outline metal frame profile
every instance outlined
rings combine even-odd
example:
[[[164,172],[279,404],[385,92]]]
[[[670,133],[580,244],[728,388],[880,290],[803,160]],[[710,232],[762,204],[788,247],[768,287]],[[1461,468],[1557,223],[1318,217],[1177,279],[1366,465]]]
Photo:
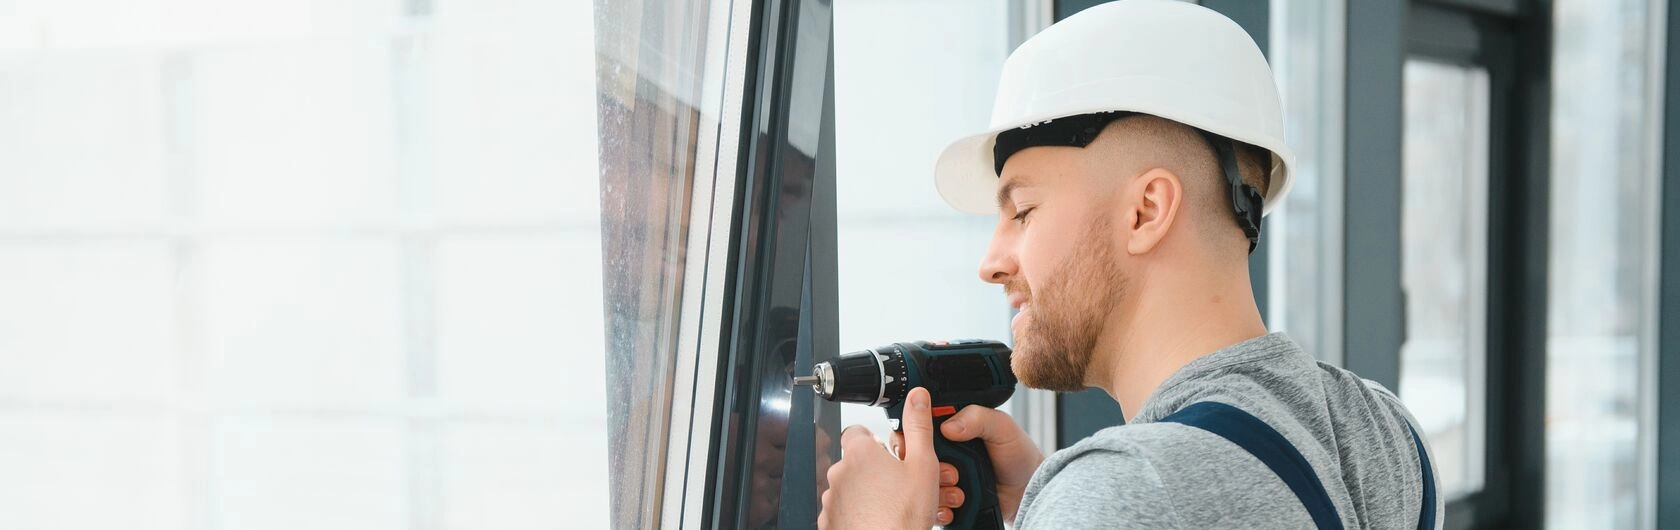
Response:
[[[672,394],[673,398],[660,509],[660,528],[698,528],[705,501],[706,467],[712,448],[710,425],[718,390],[711,382],[718,372],[718,356],[714,353],[723,329],[717,316],[723,313],[728,297],[721,272],[727,269],[736,196],[739,144],[743,121],[743,104],[752,20],[751,2],[719,1],[709,2],[707,51],[702,68],[704,75],[722,77],[705,81],[704,87],[721,87],[720,93],[706,95],[716,98],[717,116],[703,115],[696,151],[689,226],[705,228],[688,232],[684,275],[691,280],[684,283]]]
[[[1680,528],[1680,105],[1671,91],[1680,86],[1680,69],[1673,60],[1666,60],[1663,69],[1665,103],[1662,109],[1662,159],[1660,252],[1659,323],[1656,398],[1657,431],[1654,451],[1657,464],[1655,483],[1656,528]],[[1666,14],[1668,31],[1666,37],[1665,56],[1669,59],[1680,57],[1680,33],[1672,30],[1680,27],[1680,9],[1669,8]]]
[[[837,329],[834,191],[832,53],[832,8],[828,0],[767,0],[751,3],[750,23],[745,47],[741,122],[729,243],[723,274],[708,273],[708,278],[724,278],[720,301],[705,312],[717,335],[702,337],[701,352],[716,347],[715,370],[698,372],[697,386],[713,387],[706,472],[698,482],[691,464],[688,498],[702,497],[700,505],[685,501],[680,528],[807,527],[817,514],[817,460],[832,459],[838,450],[838,406],[812,399],[810,392],[792,392],[791,374],[835,355]],[[825,434],[831,441],[828,454],[811,454]]]

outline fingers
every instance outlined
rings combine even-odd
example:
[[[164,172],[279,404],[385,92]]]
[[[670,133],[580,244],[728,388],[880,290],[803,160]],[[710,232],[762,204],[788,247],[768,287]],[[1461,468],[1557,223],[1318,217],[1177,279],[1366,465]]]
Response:
[[[939,526],[949,525],[952,521],[954,517],[953,511],[948,508],[942,507],[938,509],[936,519]]]
[[[939,502],[941,507],[955,508],[961,506],[965,500],[964,492],[961,488],[955,487],[941,487],[939,491]]]
[[[825,491],[821,496],[821,510],[819,514],[817,528],[826,530],[833,527],[829,520],[829,515],[830,511],[828,507],[833,505],[833,501],[831,497],[831,491]]]
[[[869,445],[876,445],[877,443],[875,438],[868,428],[860,425],[853,425],[844,429],[841,437],[842,457],[848,456],[852,453],[861,451],[864,446]]]
[[[956,486],[958,479],[958,473],[955,467],[948,463],[941,462],[940,466],[939,481],[939,486]]]
[[[890,453],[901,460],[903,457],[904,438],[901,433],[893,432],[889,437],[886,444]]]
[[[1025,436],[1023,432],[1008,415],[987,407],[976,405],[971,405],[964,408],[942,424],[941,430],[947,439],[956,442],[962,442],[981,437],[992,443],[1002,443],[1014,436]]]
[[[937,459],[933,452],[933,431],[929,393],[925,388],[917,387],[907,394],[902,416],[903,446],[903,460],[907,462],[921,463],[930,468],[936,467]]]

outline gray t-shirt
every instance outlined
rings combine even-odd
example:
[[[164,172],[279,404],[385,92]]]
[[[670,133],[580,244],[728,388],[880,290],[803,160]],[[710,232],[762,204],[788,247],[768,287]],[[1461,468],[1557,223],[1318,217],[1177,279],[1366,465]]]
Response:
[[[1380,385],[1333,366],[1317,362],[1281,332],[1235,344],[1187,364],[1158,387],[1129,425],[1108,428],[1047,458],[1027,485],[1015,522],[1018,530],[1078,528],[1314,528],[1307,510],[1279,477],[1258,459],[1224,438],[1194,427],[1156,421],[1190,404],[1206,401],[1226,403],[1256,416],[1284,436],[1309,461],[1347,528],[1417,529],[1422,500],[1422,476],[1419,459],[1407,422],[1415,423],[1398,398]],[[1441,526],[1441,495],[1436,495],[1436,527]]]

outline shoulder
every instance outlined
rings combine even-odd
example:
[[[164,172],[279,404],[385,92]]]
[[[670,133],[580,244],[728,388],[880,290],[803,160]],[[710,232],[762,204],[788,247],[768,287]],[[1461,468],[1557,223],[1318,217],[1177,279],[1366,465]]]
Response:
[[[1299,503],[1279,503],[1276,499],[1290,494],[1285,484],[1259,460],[1227,440],[1203,430],[1176,423],[1150,423],[1108,428],[1050,457],[1030,484],[1022,505],[1021,529],[1113,526],[1119,520],[1129,528],[1185,528],[1311,525],[1310,517]]]
[[[1017,528],[1024,530],[1043,528],[1108,527],[1124,520],[1128,528],[1184,528],[1146,440],[1141,436],[1144,426],[1107,429],[1051,456],[1041,467],[1029,485],[1017,521]]]

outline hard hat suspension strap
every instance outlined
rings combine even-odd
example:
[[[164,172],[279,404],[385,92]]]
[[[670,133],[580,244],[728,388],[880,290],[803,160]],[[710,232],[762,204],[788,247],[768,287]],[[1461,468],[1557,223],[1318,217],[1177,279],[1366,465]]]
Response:
[[[1232,141],[1220,135],[1197,129],[1214,150],[1221,171],[1229,187],[1236,221],[1249,241],[1249,253],[1253,252],[1258,243],[1263,212],[1263,197],[1257,189],[1243,181],[1235,155]]]

